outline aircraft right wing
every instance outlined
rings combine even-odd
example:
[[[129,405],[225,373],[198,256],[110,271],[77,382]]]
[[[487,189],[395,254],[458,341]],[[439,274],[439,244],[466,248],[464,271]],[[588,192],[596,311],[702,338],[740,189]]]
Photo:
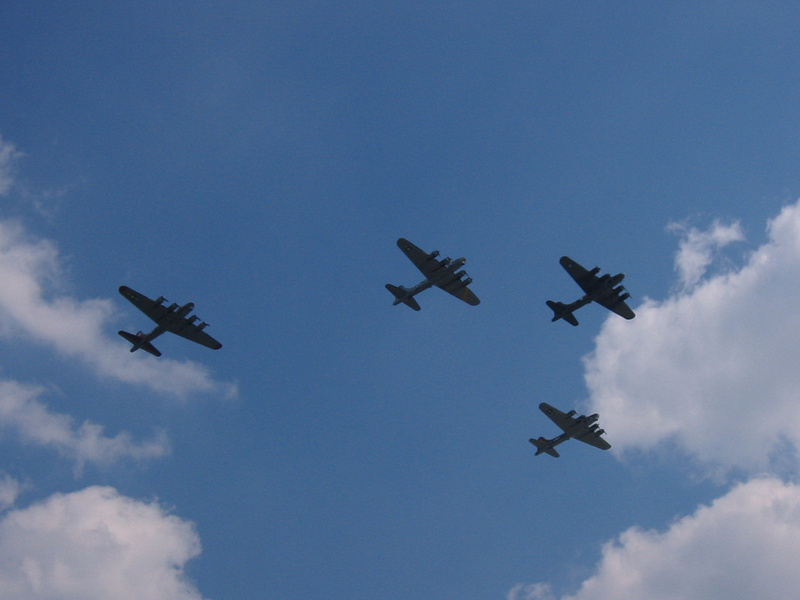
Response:
[[[423,251],[418,247],[404,238],[400,238],[396,241],[398,246],[412,262],[426,277],[441,266],[442,261],[436,259],[437,253],[427,253]]]
[[[121,295],[131,302],[135,306],[150,318],[157,323],[162,320],[165,315],[169,312],[168,308],[144,295],[139,293],[132,289],[124,285],[119,288]]]
[[[562,256],[559,261],[562,266],[581,288],[586,293],[590,292],[599,278],[594,274],[582,266],[566,256]]]
[[[564,431],[566,431],[574,424],[575,418],[557,409],[546,403],[542,402],[539,406],[540,410],[547,416],[560,428]]]

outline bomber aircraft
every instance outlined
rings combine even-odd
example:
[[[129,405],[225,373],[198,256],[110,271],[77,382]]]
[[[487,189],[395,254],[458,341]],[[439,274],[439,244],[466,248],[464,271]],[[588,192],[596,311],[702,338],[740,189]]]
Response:
[[[569,439],[573,438],[604,450],[608,450],[611,446],[601,435],[606,432],[595,423],[600,416],[596,414],[575,416],[575,410],[564,413],[546,403],[541,403],[538,408],[565,432],[549,441],[543,437],[528,440],[537,448],[536,456],[544,452],[556,458],[560,456],[554,447]]]
[[[219,349],[223,345],[202,330],[209,325],[203,321],[198,325],[194,324],[198,317],[194,315],[190,317],[189,313],[193,310],[194,304],[190,302],[180,307],[174,303],[169,306],[164,306],[165,299],[163,296],[153,300],[123,285],[118,289],[121,294],[154,321],[158,325],[149,333],[145,334],[140,331],[136,334],[132,334],[125,331],[119,331],[118,334],[133,344],[129,352],[134,352],[140,348],[155,356],[161,356],[161,352],[152,345],[152,340],[166,332],[171,332],[192,341],[212,349]]]
[[[402,303],[417,311],[421,308],[413,296],[435,285],[470,305],[477,305],[481,302],[468,287],[472,280],[463,269],[459,271],[466,261],[464,257],[453,260],[449,257],[441,260],[436,258],[440,254],[436,250],[430,253],[425,252],[404,238],[397,239],[397,245],[423,274],[427,279],[411,288],[389,284],[385,286],[395,297],[394,305]]]
[[[623,286],[616,287],[625,277],[624,272],[616,275],[605,274],[598,277],[599,267],[588,270],[566,256],[562,256],[559,262],[586,294],[581,298],[569,304],[547,300],[546,304],[554,311],[553,322],[562,318],[573,326],[577,326],[578,322],[573,313],[581,307],[594,301],[626,319],[633,319],[636,315],[624,301],[630,297]]]

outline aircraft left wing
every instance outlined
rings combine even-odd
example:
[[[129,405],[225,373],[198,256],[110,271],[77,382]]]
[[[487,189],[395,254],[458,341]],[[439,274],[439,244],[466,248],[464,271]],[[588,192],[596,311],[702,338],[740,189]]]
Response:
[[[178,325],[175,329],[170,329],[173,333],[191,341],[215,350],[221,348],[222,344],[201,329],[207,325],[200,326],[195,325],[188,319],[184,319],[184,322]]]
[[[167,307],[163,306],[163,297],[160,301],[156,301],[124,285],[119,288],[121,295],[131,302],[135,306],[144,313],[152,320],[158,323],[169,311]]]
[[[468,304],[474,306],[478,305],[480,302],[479,298],[466,286],[463,283],[460,279],[456,279],[446,284],[439,286],[440,288]]]
[[[620,296],[621,295],[615,293],[601,297],[596,300],[601,305],[622,317],[629,320],[635,318],[635,313],[625,302]]]

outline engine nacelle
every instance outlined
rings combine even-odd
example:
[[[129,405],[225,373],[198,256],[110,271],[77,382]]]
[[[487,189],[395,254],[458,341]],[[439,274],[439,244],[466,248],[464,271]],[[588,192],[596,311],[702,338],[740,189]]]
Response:
[[[197,326],[197,331],[201,331],[202,330],[209,325],[205,322],[201,322],[200,325]]]
[[[606,433],[604,429],[598,429],[595,433],[599,436],[600,436]]]
[[[621,285],[611,290],[616,294],[620,294],[624,292],[625,290],[624,286],[621,286]]]
[[[440,252],[438,250],[434,250],[428,254],[428,258],[430,259],[434,259],[439,256]]]
[[[463,277],[467,276],[467,274],[464,270],[454,273],[454,277],[458,278],[456,279],[460,279]]]
[[[176,303],[174,303],[167,307],[167,309],[169,312],[173,312],[177,310],[178,308],[178,304]]]
[[[593,424],[589,427],[589,431],[594,432],[595,432],[598,430],[599,426],[596,422],[595,424]]]
[[[576,413],[576,411],[574,410],[570,410],[566,415],[567,417],[571,417],[575,415]]]
[[[595,413],[586,418],[589,423],[593,423],[599,419],[599,414]]]
[[[187,323],[189,324],[193,324],[198,318],[195,314],[187,318]]]
[[[160,296],[154,301],[156,305],[157,304],[161,304],[166,301],[166,298],[162,296]]]
[[[620,296],[620,300],[624,301],[630,298],[630,294],[626,292]]]
[[[589,271],[589,275],[593,275],[591,276],[597,275],[598,272],[599,274],[600,268],[601,267],[597,266],[595,267]]]
[[[462,280],[462,282],[463,286],[467,286],[471,284],[473,280],[469,277],[465,278],[467,279]]]

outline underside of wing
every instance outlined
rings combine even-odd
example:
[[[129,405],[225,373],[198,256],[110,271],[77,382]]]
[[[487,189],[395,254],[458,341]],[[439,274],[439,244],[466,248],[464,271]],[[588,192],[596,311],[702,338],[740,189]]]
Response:
[[[559,410],[544,402],[539,405],[540,410],[560,428],[565,431],[573,425],[575,419]]]
[[[135,306],[155,322],[161,321],[166,313],[170,311],[159,302],[155,301],[140,293],[124,285],[119,288],[120,294],[128,300]]]
[[[220,349],[223,345],[200,328],[200,327],[187,322],[183,327],[172,330],[172,332],[186,339],[212,349]]]
[[[439,253],[427,253],[423,251],[418,247],[404,238],[397,239],[397,245],[412,262],[426,277],[431,273],[440,267],[441,262],[434,257]]]
[[[613,296],[598,299],[597,302],[606,308],[624,318],[629,320],[635,317],[634,311],[622,300],[618,294],[611,295]]]
[[[470,290],[468,286],[465,286],[461,280],[457,279],[447,284],[439,287],[457,298],[470,305],[475,306],[479,304],[480,302],[479,298]]]
[[[574,261],[566,256],[562,256],[559,262],[562,266],[581,288],[586,294],[591,290],[598,278],[597,276]]]
[[[583,437],[577,436],[573,438],[603,450],[611,449],[611,445],[601,436],[596,433],[589,433]]]

